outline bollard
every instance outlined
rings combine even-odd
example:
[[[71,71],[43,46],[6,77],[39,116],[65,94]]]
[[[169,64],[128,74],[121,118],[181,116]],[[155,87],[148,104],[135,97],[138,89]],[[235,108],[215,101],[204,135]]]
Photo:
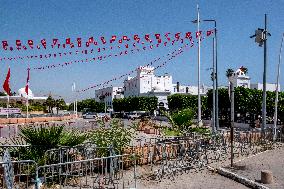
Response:
[[[0,138],[2,138],[2,130],[3,126],[0,126]]]
[[[273,175],[271,171],[267,170],[262,170],[261,173],[261,182],[264,184],[269,184],[273,183]]]

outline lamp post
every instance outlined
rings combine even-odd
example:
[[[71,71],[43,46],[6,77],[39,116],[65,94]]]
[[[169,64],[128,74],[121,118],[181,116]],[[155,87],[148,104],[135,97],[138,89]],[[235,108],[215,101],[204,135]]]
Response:
[[[212,133],[215,134],[216,132],[216,123],[215,114],[216,116],[215,107],[216,101],[215,97],[215,93],[216,89],[215,88],[215,79],[214,74],[215,76],[214,72],[215,74],[214,64],[214,60],[213,63],[213,67],[208,69],[208,70],[212,70],[211,74],[211,78],[213,82],[212,87],[213,85],[213,95],[212,93],[213,98],[212,119]],[[213,52],[214,50],[214,37],[213,39]],[[214,54],[213,57],[214,59]]]
[[[219,128],[219,118],[218,97],[218,70],[217,47],[217,24],[216,20],[212,19],[205,19],[204,22],[214,22],[214,31],[213,48],[213,68],[215,72],[215,74],[213,73],[215,77],[214,76],[215,85],[216,89],[215,87],[215,127],[218,132]],[[214,62],[215,61],[215,68],[214,66]],[[215,53],[214,50],[214,46],[215,48]],[[215,60],[214,60],[214,56],[215,56]],[[214,104],[213,105],[214,107]]]
[[[75,81],[72,85],[72,93],[73,91],[75,95],[74,106],[74,113],[77,119],[77,97],[76,90],[76,86]]]
[[[271,36],[269,32],[267,30],[267,14],[265,14],[265,28],[263,29],[259,28],[255,31],[255,35],[250,36],[250,38],[256,37],[255,38],[255,42],[257,42],[261,48],[263,44],[264,46],[264,63],[263,80],[263,93],[262,110],[262,123],[261,132],[263,137],[265,135],[266,123],[266,79],[267,55],[267,36]]]
[[[201,104],[200,87],[200,51],[201,43],[200,45],[201,41],[200,38],[201,36],[199,32],[200,24],[199,4],[198,6],[197,4],[197,20],[192,21],[192,23],[197,23],[198,40],[198,122],[197,122],[199,127],[200,126],[202,125],[201,122],[202,121],[201,118]]]
[[[280,72],[281,56],[283,43],[284,37],[284,32],[282,35],[281,45],[280,46],[279,59],[277,73],[276,91],[275,104],[274,122],[273,135],[274,133],[273,137],[273,140],[276,140],[277,132],[276,134],[278,115],[277,116],[278,112],[278,109],[277,111],[278,105],[278,98],[279,82]]]
[[[213,47],[213,94],[215,98],[215,102],[213,102],[213,108],[215,113],[213,123],[214,126],[217,131],[219,130],[219,119],[218,96],[218,68],[217,44],[218,44],[217,37],[217,24],[216,20],[212,19],[205,19],[200,21],[207,22],[214,22],[214,30]],[[193,23],[197,23],[197,20],[194,20]],[[214,87],[215,85],[215,89]]]

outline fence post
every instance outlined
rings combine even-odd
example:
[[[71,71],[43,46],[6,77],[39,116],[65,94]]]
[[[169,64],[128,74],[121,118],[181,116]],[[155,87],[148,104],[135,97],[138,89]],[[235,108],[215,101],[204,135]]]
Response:
[[[35,182],[35,189],[39,189],[39,182],[38,171],[38,167],[36,164],[36,169]]]

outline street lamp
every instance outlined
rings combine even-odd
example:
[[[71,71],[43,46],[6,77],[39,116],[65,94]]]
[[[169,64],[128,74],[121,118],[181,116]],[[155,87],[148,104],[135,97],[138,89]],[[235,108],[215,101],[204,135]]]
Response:
[[[269,32],[267,30],[267,14],[265,14],[265,28],[263,29],[259,28],[255,31],[255,35],[250,36],[250,38],[251,38],[255,37],[255,42],[257,42],[261,48],[263,44],[264,46],[264,63],[263,80],[263,94],[262,111],[262,124],[261,131],[263,136],[264,136],[266,127],[266,76],[267,52],[267,44],[266,46],[267,40],[267,35],[270,36],[271,36]]]
[[[280,70],[281,56],[283,43],[284,37],[284,32],[282,35],[281,46],[280,44],[279,60],[278,65],[277,76],[276,91],[275,106],[274,122],[274,126],[273,133],[274,131],[273,140],[277,139],[276,138],[277,132],[276,134],[277,122],[278,118],[276,117],[278,117],[277,112],[278,114],[277,106],[278,108],[278,96],[279,84]]]
[[[106,113],[106,108],[107,110],[106,103],[106,95],[100,95],[99,98],[101,101],[104,100],[104,105],[105,115]]]
[[[200,125],[201,127],[201,104],[200,87],[200,54],[201,38],[200,40],[201,35],[199,33],[200,22],[199,5],[197,5],[197,19],[196,21],[192,21],[193,23],[197,23],[197,31],[199,35],[198,36],[198,123],[197,121],[199,127]]]
[[[213,95],[212,93],[213,98],[212,119],[212,131],[215,135],[216,131],[216,123],[215,119],[216,121],[215,116],[216,116],[215,107],[216,102],[215,95],[215,90],[216,92],[215,85],[215,73],[214,64],[214,60],[213,63],[213,68],[209,68],[208,70],[212,70],[211,74],[211,78],[213,82]],[[213,52],[214,50],[214,41],[213,42]],[[214,55],[213,53],[213,57],[214,59]],[[214,38],[212,39],[214,40]]]
[[[76,86],[75,81],[72,85],[72,92],[76,93],[75,94],[74,107],[74,113],[76,116],[77,119],[77,99]]]
[[[213,101],[213,108],[215,113],[214,118],[215,118],[213,121],[213,125],[218,132],[219,128],[219,119],[218,96],[218,73],[217,50],[217,24],[216,20],[212,19],[205,19],[200,21],[205,22],[214,22],[214,30],[213,47],[213,94],[215,98],[215,104]],[[197,20],[195,20],[191,22],[193,23],[197,23]],[[214,87],[215,85],[215,89]]]

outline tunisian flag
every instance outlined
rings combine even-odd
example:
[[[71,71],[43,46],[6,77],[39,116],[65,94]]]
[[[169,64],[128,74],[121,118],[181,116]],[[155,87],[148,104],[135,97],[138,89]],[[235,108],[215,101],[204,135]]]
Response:
[[[6,76],[6,78],[4,82],[3,87],[4,90],[8,95],[9,96],[13,95],[11,93],[9,82],[10,80],[10,69],[9,67],[8,72]]]
[[[25,87],[25,91],[28,96],[29,83],[30,75],[30,73],[29,75],[30,71],[30,68],[26,69],[28,70],[27,82]]]

